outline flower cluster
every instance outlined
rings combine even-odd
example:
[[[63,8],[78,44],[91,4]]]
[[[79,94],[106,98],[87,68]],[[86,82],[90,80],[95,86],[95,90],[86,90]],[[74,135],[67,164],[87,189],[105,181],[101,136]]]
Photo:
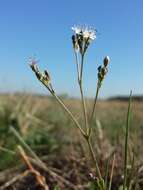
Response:
[[[98,86],[100,87],[104,78],[105,78],[105,74],[106,75],[108,71],[107,67],[110,61],[110,60],[109,56],[106,56],[103,61],[103,67],[102,65],[98,67]]]
[[[110,59],[107,55],[104,59],[102,65],[98,67],[98,78],[95,97],[91,114],[90,121],[89,118],[88,119],[86,100],[84,96],[83,86],[83,82],[84,60],[84,56],[91,42],[95,39],[96,39],[96,30],[94,30],[88,27],[79,27],[75,26],[71,28],[74,32],[74,35],[72,36],[72,40],[75,56],[77,72],[79,88],[80,90],[82,107],[83,113],[84,122],[85,130],[82,126],[77,119],[68,108],[65,104],[64,101],[57,96],[56,92],[53,88],[49,74],[45,69],[43,73],[40,71],[35,60],[31,59],[30,66],[37,78],[48,90],[51,94],[61,106],[69,116],[79,130],[86,141],[92,158],[95,164],[97,174],[97,178],[94,174],[90,173],[90,177],[94,180],[95,186],[99,189],[106,189],[104,181],[96,158],[94,152],[91,141],[91,135],[94,118],[94,114],[96,110],[96,107],[99,90],[106,75],[108,71],[108,65],[110,61]]]
[[[79,27],[76,26],[72,27],[72,29],[73,30],[75,34],[72,37],[73,46],[76,51],[80,51],[81,55],[84,55],[88,47],[92,40],[93,41],[96,37],[96,31],[88,27]]]
[[[33,58],[30,62],[30,66],[32,70],[35,74],[39,81],[41,81],[44,85],[49,87],[49,85],[51,89],[51,81],[49,73],[48,74],[47,70],[44,70],[44,72],[40,72],[40,71],[37,65],[37,60],[36,62]]]

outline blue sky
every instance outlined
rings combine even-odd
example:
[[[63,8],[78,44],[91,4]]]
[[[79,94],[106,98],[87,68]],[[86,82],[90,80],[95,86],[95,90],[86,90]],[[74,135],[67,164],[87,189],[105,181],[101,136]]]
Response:
[[[0,91],[8,91],[12,92],[17,91],[24,91],[31,92],[46,93],[46,91],[36,79],[28,66],[28,58],[32,56],[36,57],[39,61],[39,65],[41,69],[48,69],[51,75],[52,81],[57,93],[67,93],[72,96],[78,96],[79,92],[76,80],[75,67],[71,41],[71,34],[72,36],[71,26],[77,24],[82,25],[88,25],[94,27],[98,30],[97,38],[90,47],[87,55],[84,76],[85,96],[93,96],[96,88],[97,72],[97,68],[102,62],[104,56],[109,55],[111,59],[111,63],[109,67],[109,71],[100,93],[100,97],[107,97],[120,94],[127,95],[132,88],[134,94],[143,94],[143,90],[142,86],[143,82],[143,13],[143,0],[66,0],[0,0]]]

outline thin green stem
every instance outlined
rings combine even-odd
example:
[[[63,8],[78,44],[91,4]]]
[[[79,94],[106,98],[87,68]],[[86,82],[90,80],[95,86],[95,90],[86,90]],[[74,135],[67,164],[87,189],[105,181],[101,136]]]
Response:
[[[34,158],[40,163],[43,165],[44,164],[35,153],[30,147],[24,140],[13,126],[12,125],[10,129],[11,131],[14,135],[20,142],[25,148],[26,149],[28,150],[32,157],[33,155],[33,159]]]
[[[127,190],[131,190],[132,189],[133,181],[134,175],[133,177],[134,173],[134,166],[135,162],[134,164],[135,158],[134,152],[133,150],[133,155],[131,163],[131,171],[129,179],[129,187],[128,185]]]
[[[100,87],[97,83],[96,96],[95,94],[94,102],[91,114],[90,121],[89,133],[88,133],[90,137],[92,127],[92,123],[93,121],[96,108],[97,100],[99,92]]]
[[[78,78],[78,83],[80,80],[80,69],[78,57],[78,54],[74,48],[75,59],[76,61],[77,74]]]
[[[89,148],[90,156],[91,154],[92,159],[94,162],[97,173],[98,176],[101,181],[102,179],[101,172],[100,171],[96,157],[94,153],[93,148],[91,143],[90,138],[86,138],[87,143]]]
[[[66,106],[60,98],[55,94],[53,90],[50,89],[47,85],[43,83],[44,85],[49,91],[57,101],[62,107],[65,111],[70,117],[75,124],[82,134],[84,136],[86,136],[85,132],[83,130],[78,122],[71,112]]]
[[[79,84],[81,96],[82,105],[83,109],[83,113],[85,122],[85,125],[87,133],[88,133],[88,123],[87,114],[86,105],[83,93],[82,80]]]
[[[110,178],[109,185],[109,189],[107,190],[111,190],[111,188],[112,182],[114,169],[115,163],[115,155],[114,153],[113,158],[111,170]]]
[[[111,153],[109,156],[106,161],[105,172],[105,181],[104,179],[105,183],[105,189],[107,189],[108,181],[109,170],[111,158],[114,156],[115,152],[114,151],[112,152]]]
[[[84,137],[85,135],[85,133],[76,119],[71,112],[65,105],[62,101],[56,94],[52,93],[52,95],[56,98],[57,102],[61,105],[66,112],[71,118],[82,134]]]
[[[32,69],[34,72],[36,76],[41,83],[48,89],[52,96],[53,95],[57,101],[62,107],[70,117],[73,121],[82,134],[83,136],[87,136],[83,129],[82,129],[80,125],[76,119],[71,112],[66,106],[63,102],[55,93],[51,83],[49,82],[50,83],[46,83],[48,82],[40,79],[41,75],[41,73],[39,78],[39,76],[37,77],[37,71],[39,75],[39,71]]]
[[[82,54],[81,57],[81,62],[80,75],[80,81],[82,81],[83,76],[83,72],[84,60],[84,54]]]
[[[83,76],[82,78],[83,74],[82,75],[83,71],[84,57],[84,55],[81,55],[81,67],[79,67],[78,53],[74,50],[76,59],[77,72],[78,78],[78,82],[80,90],[81,98],[83,113],[86,130],[86,134],[88,131],[88,123],[87,114],[86,105],[83,92],[83,88],[82,83],[83,85],[83,78],[82,80]]]
[[[130,115],[131,103],[132,90],[130,93],[129,102],[127,114],[126,127],[125,142],[124,158],[124,177],[123,190],[127,189],[126,188],[127,182],[127,166],[128,152],[128,144],[129,130]]]
[[[106,162],[105,175],[105,190],[107,188],[108,180],[109,166],[111,157],[109,157]]]
[[[13,155],[16,154],[15,152],[11,150],[0,146],[0,151],[2,151]]]

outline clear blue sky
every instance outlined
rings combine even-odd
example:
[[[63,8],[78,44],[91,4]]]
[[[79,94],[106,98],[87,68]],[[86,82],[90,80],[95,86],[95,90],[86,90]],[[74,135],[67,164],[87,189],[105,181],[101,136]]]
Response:
[[[58,93],[67,93],[72,96],[77,96],[79,93],[76,82],[74,58],[72,49],[71,38],[72,33],[71,26],[78,24],[83,24],[95,27],[98,31],[97,38],[92,44],[89,49],[89,52],[86,58],[86,70],[84,74],[84,84],[86,88],[85,92],[87,96],[93,96],[95,91],[97,70],[98,65],[101,64],[104,56],[109,54],[111,61],[108,74],[101,91],[100,96],[106,97],[121,94],[128,95],[131,88],[135,94],[143,94],[143,90],[142,86],[143,82],[143,0],[0,0],[0,91],[28,91],[32,92],[45,93],[46,91],[35,78],[28,66],[28,58],[31,56],[35,56],[39,61],[39,67],[43,69],[47,68],[52,76],[53,83]]]

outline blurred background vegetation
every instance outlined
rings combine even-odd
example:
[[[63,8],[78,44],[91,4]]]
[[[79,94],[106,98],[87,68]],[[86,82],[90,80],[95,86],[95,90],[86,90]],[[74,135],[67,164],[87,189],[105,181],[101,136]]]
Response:
[[[9,128],[13,127],[18,131],[25,141],[42,159],[46,159],[51,167],[59,168],[64,174],[67,168],[73,168],[73,166],[67,166],[67,159],[69,164],[73,163],[73,157],[76,161],[86,158],[89,162],[90,157],[85,143],[72,122],[64,111],[59,106],[52,97],[26,94],[1,94],[0,97],[0,170],[1,172],[20,165],[21,163],[15,154],[10,153],[10,151],[17,152],[17,145],[20,143],[11,132]],[[123,159],[125,128],[128,101],[116,98],[108,100],[98,100],[96,116],[93,123],[93,134],[92,139],[95,151],[99,161],[103,166],[103,164],[114,150],[118,156],[116,160],[115,181],[117,176],[120,174],[123,167]],[[129,159],[131,162],[132,156],[132,151],[134,151],[136,164],[138,165],[142,164],[142,158],[143,150],[142,146],[143,140],[143,122],[142,118],[143,102],[134,98],[132,103],[131,120],[129,146]],[[78,120],[82,123],[82,116],[80,99],[70,98],[64,95],[61,97],[65,103],[72,111]],[[81,172],[84,180],[88,181],[87,175],[90,173],[91,168],[78,168],[78,173]],[[90,111],[92,100],[90,99],[86,99],[88,107],[88,114]],[[82,179],[76,179],[77,183],[81,183]],[[77,174],[74,178],[79,178],[80,174]],[[82,173],[85,169],[86,173]]]

